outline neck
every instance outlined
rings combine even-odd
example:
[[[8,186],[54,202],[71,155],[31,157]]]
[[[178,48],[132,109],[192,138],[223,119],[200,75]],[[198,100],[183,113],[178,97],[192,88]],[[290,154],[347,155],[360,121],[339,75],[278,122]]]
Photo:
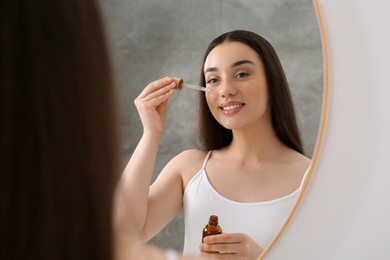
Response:
[[[228,151],[234,153],[234,157],[238,160],[245,161],[257,161],[257,162],[273,158],[275,158],[275,156],[279,156],[281,151],[287,147],[278,139],[278,138],[271,124],[266,124],[261,126],[248,127],[244,129],[237,129],[233,130],[233,138],[232,143],[225,149]]]

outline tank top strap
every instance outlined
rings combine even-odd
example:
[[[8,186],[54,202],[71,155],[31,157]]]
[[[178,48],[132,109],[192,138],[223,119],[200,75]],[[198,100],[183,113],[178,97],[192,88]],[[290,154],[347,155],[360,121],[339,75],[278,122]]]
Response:
[[[203,163],[201,171],[202,170],[204,170],[208,160],[209,160],[210,156],[211,156],[212,150],[210,150],[207,154]]]
[[[298,188],[302,188],[304,184],[307,177],[309,170],[310,172],[311,166],[309,166],[305,172],[303,177],[301,181],[300,187]]]

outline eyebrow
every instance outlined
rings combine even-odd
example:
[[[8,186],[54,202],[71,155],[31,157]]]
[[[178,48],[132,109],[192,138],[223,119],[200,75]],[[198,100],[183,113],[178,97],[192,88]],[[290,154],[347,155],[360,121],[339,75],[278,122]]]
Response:
[[[234,62],[231,66],[231,68],[239,66],[245,64],[249,64],[256,65],[250,60],[241,60]],[[215,71],[219,70],[218,69],[217,67],[210,67],[206,69],[204,73]]]

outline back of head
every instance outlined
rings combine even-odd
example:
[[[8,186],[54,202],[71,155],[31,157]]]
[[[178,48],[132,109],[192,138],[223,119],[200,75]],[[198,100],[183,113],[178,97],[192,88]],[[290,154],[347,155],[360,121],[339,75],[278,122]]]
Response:
[[[105,38],[98,6],[94,1],[66,0],[16,1],[1,1],[0,8],[0,151],[0,259],[110,259],[112,255],[111,232],[111,215],[112,197],[118,171],[118,159],[114,94]]]
[[[279,139],[286,145],[302,154],[304,153],[291,95],[287,80],[282,66],[276,52],[270,43],[263,37],[253,32],[244,30],[234,30],[223,34],[214,39],[209,45],[205,53],[203,60],[203,65],[209,53],[217,46],[226,42],[239,42],[248,46],[256,52],[263,63],[267,79],[269,96],[270,96],[271,118],[275,132]],[[232,131],[221,126],[213,117],[208,107],[204,93],[200,93],[199,114],[200,112],[199,132],[199,137],[201,144],[205,150],[209,150],[218,149],[228,145],[233,138]],[[206,84],[202,66],[200,76],[200,85],[205,86]]]

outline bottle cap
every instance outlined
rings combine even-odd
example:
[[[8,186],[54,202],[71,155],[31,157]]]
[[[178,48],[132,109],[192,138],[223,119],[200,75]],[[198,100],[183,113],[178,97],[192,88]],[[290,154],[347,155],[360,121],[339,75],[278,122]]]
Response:
[[[184,83],[183,79],[177,77],[173,77],[173,81],[176,83],[176,87],[174,88],[179,89],[181,89],[183,87],[183,83]]]

